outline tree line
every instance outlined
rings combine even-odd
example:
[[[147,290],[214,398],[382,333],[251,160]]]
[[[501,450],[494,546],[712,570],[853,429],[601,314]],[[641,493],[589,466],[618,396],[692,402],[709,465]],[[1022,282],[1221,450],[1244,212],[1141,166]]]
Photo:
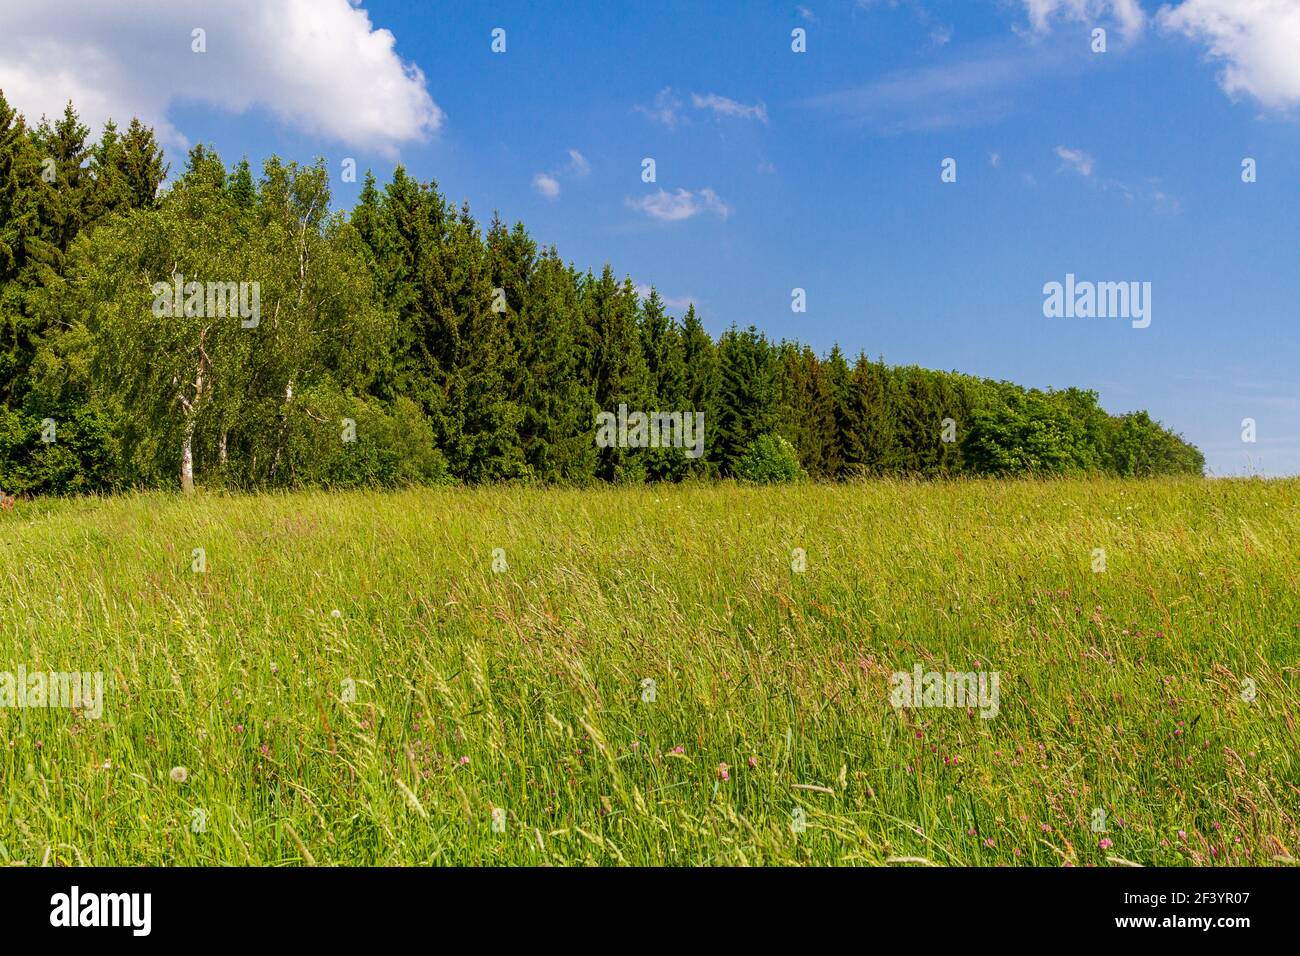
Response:
[[[246,158],[229,168],[212,149],[195,145],[173,182],[152,130],[135,120],[124,132],[110,122],[95,142],[70,103],[60,119],[30,127],[0,94],[0,491],[27,494],[63,494],[200,484],[241,489],[520,480],[567,483],[644,481],[775,473],[763,457],[788,454],[793,472],[824,480],[871,474],[938,476],[1098,473],[1131,476],[1203,472],[1202,453],[1143,412],[1109,416],[1091,391],[1026,389],[1010,383],[830,353],[733,326],[714,339],[691,306],[679,322],[654,290],[644,296],[607,264],[599,274],[564,263],[556,250],[494,216],[484,231],[468,210],[398,167],[383,188],[369,172],[351,213],[332,210],[327,168],[269,158],[256,175]],[[703,454],[595,441],[597,415],[622,406],[638,411],[703,412]]]

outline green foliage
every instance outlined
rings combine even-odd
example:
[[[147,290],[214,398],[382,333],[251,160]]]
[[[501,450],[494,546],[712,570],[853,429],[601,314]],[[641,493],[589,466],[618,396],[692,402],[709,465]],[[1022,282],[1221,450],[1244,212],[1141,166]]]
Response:
[[[807,477],[794,446],[782,436],[775,434],[766,434],[755,439],[738,462],[735,469],[737,477],[744,481],[763,484],[785,483],[802,479]]]
[[[198,484],[245,488],[529,480],[563,483],[669,481],[726,475],[767,481],[803,474],[830,480],[859,474],[929,476],[1101,473],[1136,476],[1203,472],[1201,452],[1141,412],[1109,417],[1086,390],[1040,392],[951,372],[891,367],[860,354],[851,365],[837,346],[823,358],[797,342],[771,342],[755,328],[729,328],[715,342],[691,305],[679,323],[653,289],[643,297],[607,264],[598,275],[565,265],[554,248],[540,249],[521,222],[509,227],[495,215],[484,234],[471,214],[399,167],[382,187],[369,172],[351,215],[332,212],[327,168],[268,159],[257,178],[246,158],[229,170],[210,146],[194,145],[177,180],[162,190],[167,170],[152,131],[136,120],[122,133],[110,122],[95,142],[70,104],[59,119],[32,128],[0,97],[0,489],[35,495]],[[595,415],[622,406],[641,412],[704,413],[704,455],[693,459],[676,448],[596,447]],[[261,321],[191,309],[211,282],[258,287]],[[172,288],[186,282],[174,313],[159,313],[157,287]],[[59,439],[51,444],[34,439],[45,417],[57,421]],[[357,422],[358,442],[336,439],[344,418]]]

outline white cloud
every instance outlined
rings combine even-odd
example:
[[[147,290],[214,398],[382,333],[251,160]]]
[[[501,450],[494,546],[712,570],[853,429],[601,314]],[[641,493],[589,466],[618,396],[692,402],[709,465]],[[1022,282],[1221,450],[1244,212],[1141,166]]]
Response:
[[[725,219],[731,211],[712,189],[706,188],[693,192],[678,187],[676,193],[669,193],[660,188],[656,193],[637,199],[626,199],[626,205],[638,210],[661,222],[673,222],[685,220],[705,212],[712,212]]]
[[[1024,4],[1034,30],[1045,32],[1050,29],[1050,20],[1058,15],[1072,21],[1095,23],[1105,18],[1111,18],[1119,24],[1122,34],[1129,39],[1135,37],[1143,31],[1146,23],[1146,16],[1138,0],[1024,0]]]
[[[744,104],[726,97],[711,93],[706,96],[698,94],[692,94],[692,103],[698,109],[708,109],[718,116],[746,119],[754,119],[767,123],[767,113],[765,105],[761,103],[752,106]]]
[[[808,6],[801,5],[796,8],[799,15],[806,21],[812,23],[819,23],[818,19],[816,15]]]
[[[568,152],[570,160],[567,169],[568,172],[577,177],[584,177],[589,174],[591,168],[589,163],[586,159],[578,150],[570,148]]]
[[[670,129],[676,128],[680,121],[680,110],[682,103],[675,95],[670,87],[666,87],[656,94],[653,107],[637,106],[637,110],[644,113],[652,120]]]
[[[1208,44],[1210,55],[1226,62],[1218,81],[1229,95],[1248,94],[1269,107],[1285,107],[1300,104],[1300,4],[1293,0],[1186,0],[1177,6],[1163,6],[1156,17],[1162,29],[1178,32]]]
[[[1001,156],[997,151],[989,153],[989,159],[990,165],[996,168],[1001,165]]]
[[[1081,150],[1069,148],[1062,146],[1056,146],[1055,151],[1056,155],[1062,159],[1067,167],[1085,177],[1090,177],[1093,173],[1095,161],[1092,156]]]
[[[397,55],[393,33],[373,27],[359,0],[230,0],[217,5],[203,0],[138,0],[124,4],[61,0],[0,0],[0,90],[34,123],[44,114],[54,119],[71,99],[83,118],[96,131],[108,117],[123,125],[135,116],[154,127],[163,143],[185,147],[188,139],[166,119],[174,102],[200,102],[238,115],[259,106],[302,132],[391,153],[398,143],[423,138],[440,127],[445,116],[427,92],[423,72]],[[191,51],[193,29],[206,30],[206,53]]]
[[[561,186],[557,179],[546,173],[538,172],[533,179],[533,186],[542,196],[548,199],[554,199],[558,197],[561,190]]]
[[[583,178],[591,172],[591,166],[581,152],[573,148],[567,150],[568,160],[561,168],[546,172],[538,172],[533,179],[533,186],[541,195],[548,199],[556,199],[560,195],[561,189],[560,177]]]

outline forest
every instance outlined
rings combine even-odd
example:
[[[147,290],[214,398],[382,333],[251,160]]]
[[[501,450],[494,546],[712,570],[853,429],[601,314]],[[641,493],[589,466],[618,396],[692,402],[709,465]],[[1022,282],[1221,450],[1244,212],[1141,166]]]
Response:
[[[70,103],[61,118],[31,126],[0,94],[0,492],[10,495],[68,495],[148,488],[266,489],[524,481],[571,484],[723,478],[836,480],[877,474],[921,477],[1202,474],[1203,454],[1143,411],[1111,416],[1088,389],[1037,390],[960,373],[896,366],[833,348],[827,354],[735,324],[714,338],[691,306],[678,321],[654,290],[643,296],[607,263],[599,274],[565,263],[557,250],[495,216],[484,230],[469,211],[398,166],[383,187],[370,172],[350,214],[331,208],[329,168],[270,157],[257,173],[246,158],[228,167],[212,148],[196,144],[174,180],[153,131],[136,119],[124,131],[110,121],[96,142]],[[646,414],[703,415],[702,454],[596,439],[597,420],[624,407]]]

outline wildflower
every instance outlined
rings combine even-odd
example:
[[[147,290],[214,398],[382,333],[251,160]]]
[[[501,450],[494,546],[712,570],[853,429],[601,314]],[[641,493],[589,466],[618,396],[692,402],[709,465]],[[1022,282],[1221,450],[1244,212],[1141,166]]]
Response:
[[[723,782],[730,780],[728,763],[720,762],[718,769],[718,775]]]
[[[339,609],[333,609],[331,612],[331,617],[335,619],[339,619],[341,617],[341,613]]]
[[[684,746],[680,745],[676,745],[678,746],[674,747],[672,752],[678,754],[684,754]]]
[[[470,763],[470,758],[466,755],[462,755],[459,759],[459,765],[466,765]]]
[[[1182,842],[1187,842],[1187,833],[1183,830],[1177,831],[1177,835]]]
[[[1044,823],[1040,825],[1040,830],[1044,833],[1049,833],[1053,831],[1050,825]]]
[[[1108,838],[1102,838],[1099,842],[1100,849],[1105,850],[1109,850],[1113,845],[1113,841]]]
[[[178,784],[186,783],[188,772],[184,766],[176,766],[171,769],[169,775],[171,780]]]
[[[754,756],[750,756],[748,759],[747,764],[749,768],[753,769],[757,767],[757,758]]]

